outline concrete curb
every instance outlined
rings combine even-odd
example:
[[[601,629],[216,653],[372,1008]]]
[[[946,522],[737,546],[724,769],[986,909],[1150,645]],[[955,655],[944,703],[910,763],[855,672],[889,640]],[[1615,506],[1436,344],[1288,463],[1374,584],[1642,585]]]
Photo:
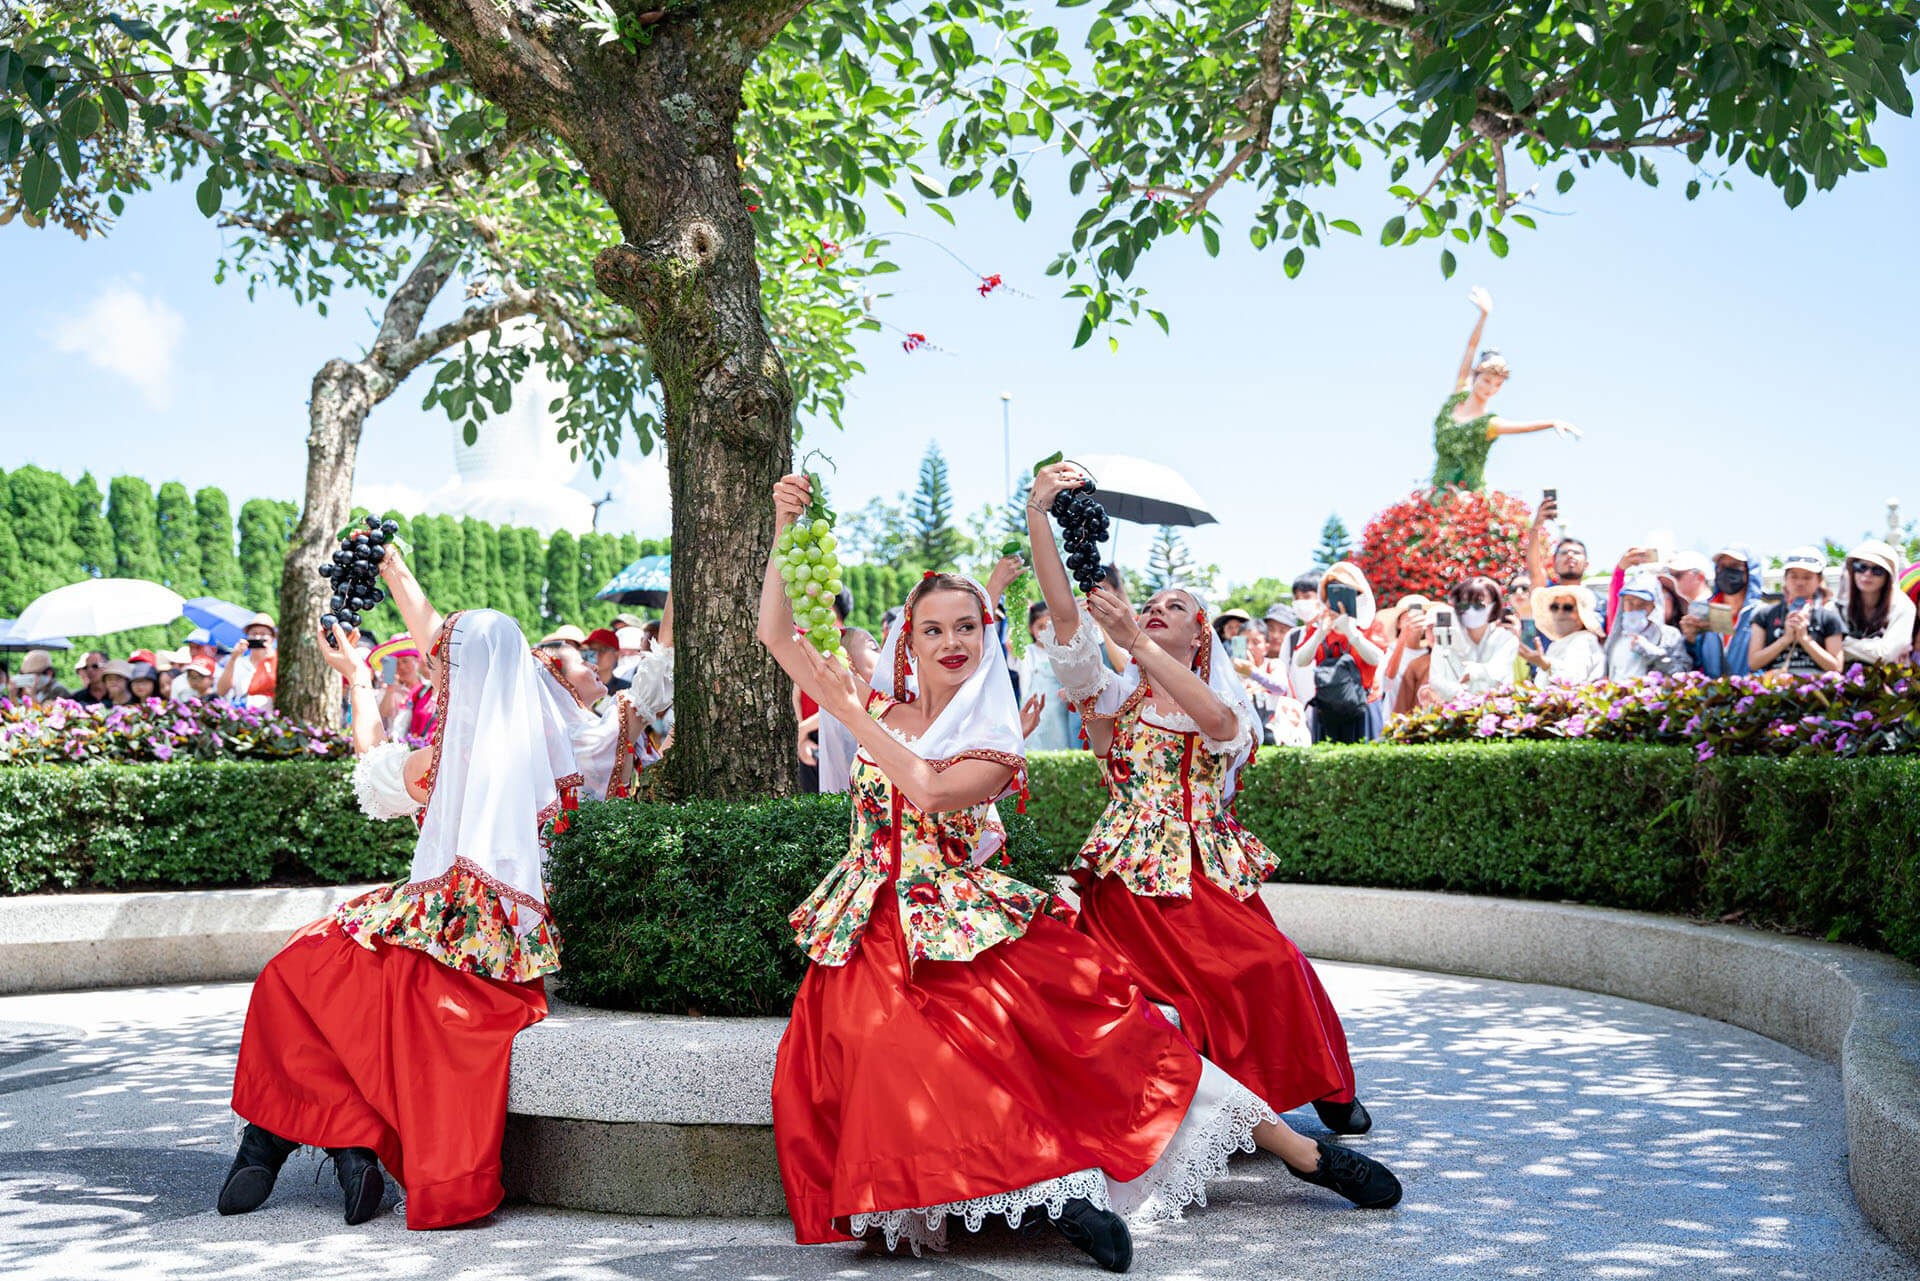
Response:
[[[374,887],[354,886],[22,896],[0,898],[0,995],[179,983],[251,980],[296,929],[329,913],[337,904]]]

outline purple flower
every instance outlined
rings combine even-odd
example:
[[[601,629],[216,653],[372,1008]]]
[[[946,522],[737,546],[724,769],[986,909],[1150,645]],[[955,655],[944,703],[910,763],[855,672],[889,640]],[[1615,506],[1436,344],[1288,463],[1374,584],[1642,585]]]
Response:
[[[1495,736],[1499,726],[1499,718],[1489,713],[1479,719],[1476,732],[1479,737],[1485,738]]]
[[[1704,762],[1714,758],[1715,750],[1711,743],[1704,741],[1695,744],[1696,762]]]
[[[164,739],[154,738],[149,741],[156,759],[163,762],[171,759],[174,754],[174,750],[171,744]]]
[[[1702,722],[1700,717],[1695,715],[1686,723],[1685,732],[1690,735],[1697,734],[1700,730]]]
[[[1587,732],[1587,719],[1582,716],[1575,716],[1568,719],[1563,726],[1563,733],[1569,737],[1584,737]]]

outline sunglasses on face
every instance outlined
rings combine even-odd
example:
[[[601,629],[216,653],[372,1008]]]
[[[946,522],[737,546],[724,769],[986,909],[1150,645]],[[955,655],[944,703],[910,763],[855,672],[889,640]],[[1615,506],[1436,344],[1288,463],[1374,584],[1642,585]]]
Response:
[[[1889,576],[1887,570],[1881,566],[1859,561],[1849,561],[1848,566],[1849,571],[1856,574],[1871,574],[1878,577],[1884,577]]]
[[[1549,605],[1549,612],[1553,614],[1574,614],[1578,612],[1576,605],[1556,603]]]

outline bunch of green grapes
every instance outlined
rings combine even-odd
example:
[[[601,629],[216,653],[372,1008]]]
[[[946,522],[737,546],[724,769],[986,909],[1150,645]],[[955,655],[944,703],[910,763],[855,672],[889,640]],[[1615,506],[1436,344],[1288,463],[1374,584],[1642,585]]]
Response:
[[[1015,657],[1023,656],[1029,643],[1026,619],[1033,581],[1031,569],[1027,567],[1004,590],[1002,600],[1008,624],[1008,635]],[[1030,561],[1025,544],[1020,539],[1008,539],[1000,548],[1001,556],[1018,555]]]
[[[796,623],[810,643],[823,654],[838,655],[844,651],[831,600],[844,589],[833,526],[836,518],[825,502],[825,491],[816,473],[808,472],[812,499],[808,510],[778,536],[775,558]]]

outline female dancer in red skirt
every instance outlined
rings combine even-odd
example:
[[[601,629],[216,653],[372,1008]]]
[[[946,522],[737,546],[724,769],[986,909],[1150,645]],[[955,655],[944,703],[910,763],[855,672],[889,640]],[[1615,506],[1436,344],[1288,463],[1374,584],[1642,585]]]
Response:
[[[976,1230],[991,1213],[1013,1222],[1037,1207],[1104,1267],[1124,1272],[1133,1254],[1127,1220],[1174,1215],[1204,1195],[1232,1152],[1257,1144],[1281,1155],[1296,1172],[1363,1205],[1388,1207],[1400,1196],[1393,1174],[1365,1157],[1311,1141],[1280,1124],[1263,1103],[1197,1054],[1095,942],[1052,917],[1053,896],[986,867],[1005,839],[991,803],[1023,780],[1019,714],[983,588],[963,577],[930,574],[910,595],[882,650],[872,690],[798,638],[776,566],[768,563],[758,635],[800,688],[852,731],[860,746],[852,771],[853,821],[849,852],[790,919],[811,961],[779,1051],[773,1090],[776,1144],[797,1241],[841,1241],[879,1227],[887,1244],[942,1245],[949,1216]],[[774,488],[779,527],[790,525],[810,501],[805,477],[789,476]]]
[[[580,781],[564,729],[548,710],[542,673],[513,619],[486,609],[441,619],[413,596],[396,595],[416,636],[428,636],[441,673],[432,746],[414,752],[384,740],[367,670],[351,638],[337,646],[322,630],[322,653],[352,686],[357,758],[353,783],[363,808],[375,819],[424,812],[408,881],[356,898],[300,932],[267,964],[252,993],[234,1086],[233,1109],[249,1123],[216,1205],[222,1215],[250,1212],[265,1201],[287,1156],[301,1144],[324,1148],[335,1160],[349,1225],[374,1216],[384,1195],[382,1164],[404,1188],[409,1229],[449,1227],[487,1216],[501,1201],[500,1158],[512,1039],[547,1013],[542,976],[558,969],[557,943],[545,917],[541,828]]]
[[[1111,801],[1082,850],[1080,928],[1113,949],[1129,974],[1153,999],[1175,1006],[1182,1029],[1204,1054],[1280,1114],[1310,1102],[1323,1123],[1338,1134],[1365,1134],[1372,1120],[1358,1100],[1343,1027],[1311,964],[1279,929],[1257,891],[1276,861],[1269,851],[1237,822],[1230,805],[1237,774],[1258,744],[1257,720],[1196,595],[1179,588],[1160,591],[1139,618],[1120,595],[1102,586],[1089,596],[1086,610],[1135,661],[1124,674],[1105,669],[1087,614],[1076,607],[1047,515],[1054,497],[1087,479],[1072,464],[1058,463],[1039,472],[1026,508],[1037,576],[1054,624],[1054,643],[1045,648],[1064,689],[1082,715],[1089,744],[1104,763]]]

